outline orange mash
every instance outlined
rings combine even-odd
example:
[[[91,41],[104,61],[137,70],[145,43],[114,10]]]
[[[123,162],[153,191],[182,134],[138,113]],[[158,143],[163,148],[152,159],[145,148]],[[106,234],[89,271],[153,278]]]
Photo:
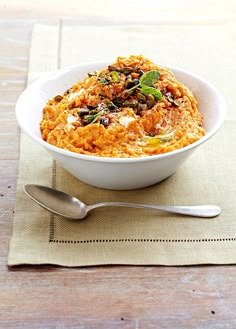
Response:
[[[43,116],[40,126],[43,139],[53,145],[76,153],[106,157],[140,157],[166,153],[186,146],[200,139],[205,133],[202,123],[203,119],[197,108],[197,102],[192,93],[188,88],[178,81],[169,69],[157,65],[141,55],[136,56],[132,55],[128,58],[120,57],[112,64],[100,71],[90,72],[83,80],[79,81],[62,95],[58,95],[48,101],[43,110]]]

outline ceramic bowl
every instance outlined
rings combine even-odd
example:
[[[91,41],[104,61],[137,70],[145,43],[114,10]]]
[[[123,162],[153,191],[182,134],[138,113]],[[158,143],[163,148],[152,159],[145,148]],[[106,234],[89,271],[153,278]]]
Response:
[[[178,80],[187,86],[193,93],[198,102],[198,107],[204,118],[204,127],[206,130],[206,135],[198,141],[184,148],[163,154],[137,158],[117,158],[101,157],[79,154],[64,150],[49,144],[42,139],[40,131],[40,123],[42,116],[42,110],[48,100],[58,94],[62,94],[75,83],[86,76],[88,72],[101,69],[107,66],[108,62],[97,62],[78,65],[57,71],[42,78],[29,86],[20,96],[16,105],[16,114],[17,120],[21,128],[39,145],[45,148],[67,171],[80,180],[88,184],[98,187],[108,189],[121,190],[138,189],[158,183],[174,173],[189,156],[201,145],[209,140],[219,129],[223,124],[226,112],[226,107],[224,99],[218,90],[208,82],[196,75],[175,67],[168,66],[175,75]]]

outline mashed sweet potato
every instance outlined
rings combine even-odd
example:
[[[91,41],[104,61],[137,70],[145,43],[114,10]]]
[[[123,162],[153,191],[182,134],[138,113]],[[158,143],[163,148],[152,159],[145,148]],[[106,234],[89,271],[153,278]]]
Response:
[[[112,64],[100,71],[90,72],[83,80],[76,83],[62,95],[58,95],[48,101],[43,110],[43,116],[40,126],[43,139],[53,145],[76,153],[106,157],[138,157],[147,156],[169,152],[186,146],[198,140],[206,134],[202,125],[203,119],[197,108],[197,102],[192,93],[188,88],[176,80],[172,72],[167,68],[161,67],[141,55],[137,56],[132,55],[128,58],[120,57]]]

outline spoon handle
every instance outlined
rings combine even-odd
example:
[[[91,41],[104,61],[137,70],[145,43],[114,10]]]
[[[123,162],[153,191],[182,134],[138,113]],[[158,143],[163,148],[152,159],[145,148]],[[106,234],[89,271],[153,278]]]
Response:
[[[152,205],[135,203],[117,202],[105,202],[103,203],[98,203],[93,205],[87,206],[88,211],[100,207],[123,207],[142,208],[158,210],[174,213],[197,217],[202,217],[209,218],[214,217],[220,214],[221,210],[221,208],[217,206],[213,205],[209,205],[189,206],[168,206]]]

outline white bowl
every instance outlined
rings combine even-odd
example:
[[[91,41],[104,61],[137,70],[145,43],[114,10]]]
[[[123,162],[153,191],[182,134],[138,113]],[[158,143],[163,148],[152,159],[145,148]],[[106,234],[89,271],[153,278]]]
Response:
[[[108,62],[101,62],[97,63],[84,64],[60,70],[52,74],[46,76],[29,86],[20,96],[16,104],[16,117],[21,128],[39,145],[43,147],[69,172],[80,180],[88,184],[105,189],[124,190],[142,188],[160,182],[175,172],[194,150],[213,136],[223,124],[226,113],[226,107],[224,99],[218,90],[209,83],[194,74],[185,71],[174,67],[169,67],[175,75],[178,80],[187,86],[192,91],[198,102],[198,107],[204,118],[204,127],[207,132],[205,136],[198,141],[188,146],[178,150],[163,154],[137,158],[115,158],[91,156],[79,154],[64,150],[47,143],[42,139],[40,131],[40,123],[42,116],[42,110],[48,100],[58,94],[62,94],[75,83],[86,76],[88,72],[107,67]]]

